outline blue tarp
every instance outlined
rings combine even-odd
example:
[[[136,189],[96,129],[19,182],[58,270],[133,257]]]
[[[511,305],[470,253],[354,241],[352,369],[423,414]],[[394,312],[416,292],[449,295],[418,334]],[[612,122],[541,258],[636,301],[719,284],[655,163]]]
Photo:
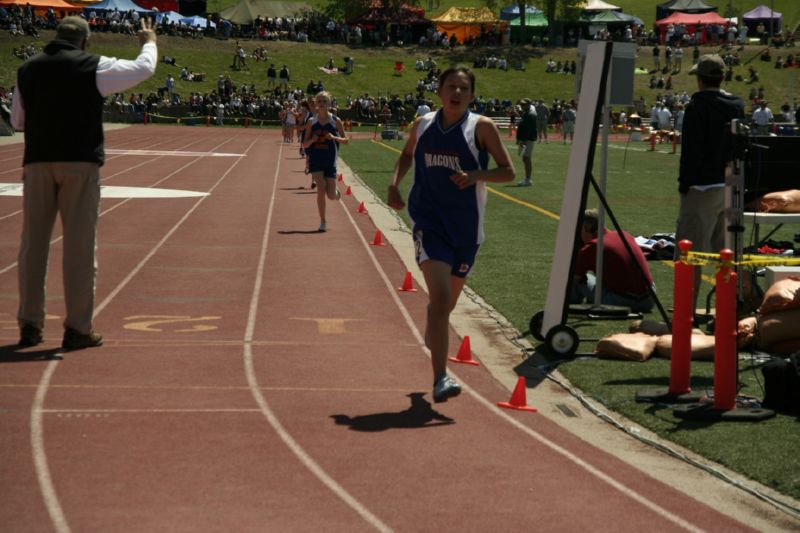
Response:
[[[131,10],[143,13],[149,13],[151,10],[139,6],[130,0],[104,0],[100,2],[84,8],[84,12],[99,11],[111,11],[116,10],[123,13]]]

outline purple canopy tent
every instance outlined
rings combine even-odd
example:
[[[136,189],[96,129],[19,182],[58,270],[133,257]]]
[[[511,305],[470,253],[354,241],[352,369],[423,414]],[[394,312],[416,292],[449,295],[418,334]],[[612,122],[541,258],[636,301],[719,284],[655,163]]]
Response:
[[[771,21],[773,30],[776,33],[781,32],[782,14],[763,5],[761,5],[743,15],[743,20],[749,31],[755,36],[757,27],[761,22],[769,32]]]

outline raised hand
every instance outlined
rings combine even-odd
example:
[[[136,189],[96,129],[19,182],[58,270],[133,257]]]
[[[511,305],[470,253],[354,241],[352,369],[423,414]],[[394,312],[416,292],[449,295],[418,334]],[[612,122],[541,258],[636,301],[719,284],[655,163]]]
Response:
[[[155,24],[154,20],[148,17],[141,17],[140,20],[141,29],[137,33],[137,37],[141,46],[146,43],[151,42],[155,43],[157,39],[154,29]]]

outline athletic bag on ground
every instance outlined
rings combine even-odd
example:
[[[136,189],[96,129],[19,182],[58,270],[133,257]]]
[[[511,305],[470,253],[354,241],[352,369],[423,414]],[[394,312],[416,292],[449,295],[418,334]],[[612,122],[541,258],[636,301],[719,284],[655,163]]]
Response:
[[[800,352],[797,352],[787,359],[781,359],[769,362],[762,367],[762,371],[765,381],[765,394],[763,402],[763,407],[784,413],[800,414]]]

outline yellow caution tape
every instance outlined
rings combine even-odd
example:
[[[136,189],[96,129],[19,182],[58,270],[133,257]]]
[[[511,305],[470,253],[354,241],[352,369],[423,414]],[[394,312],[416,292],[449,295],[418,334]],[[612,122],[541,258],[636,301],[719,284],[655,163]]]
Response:
[[[744,254],[739,261],[724,262],[720,259],[720,255],[715,253],[693,252],[690,251],[686,256],[682,256],[681,261],[687,264],[697,266],[706,266],[710,265],[719,267],[723,265],[730,266],[736,265],[739,266],[758,267],[769,266],[785,266],[800,265],[800,258],[795,257],[777,256],[771,256],[748,254]]]

